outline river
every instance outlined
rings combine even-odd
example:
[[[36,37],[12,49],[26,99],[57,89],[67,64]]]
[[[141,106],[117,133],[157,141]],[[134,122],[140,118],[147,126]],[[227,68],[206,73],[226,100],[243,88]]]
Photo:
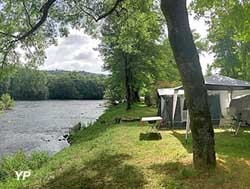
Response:
[[[16,101],[14,108],[0,115],[0,157],[5,154],[11,154],[19,150],[29,153],[35,151],[46,151],[51,155],[70,145],[64,140],[63,135],[67,134],[70,128],[79,122],[86,123],[94,122],[105,110],[104,103],[106,102],[102,100],[78,100],[58,101],[53,100],[49,101]]]

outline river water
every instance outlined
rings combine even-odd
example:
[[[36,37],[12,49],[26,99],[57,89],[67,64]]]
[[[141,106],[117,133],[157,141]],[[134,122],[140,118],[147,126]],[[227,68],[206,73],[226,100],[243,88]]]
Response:
[[[4,112],[6,113],[0,115],[0,157],[5,154],[11,154],[19,150],[29,153],[35,151],[46,151],[51,155],[70,145],[64,140],[63,135],[67,134],[70,128],[79,122],[86,123],[94,122],[105,110],[104,103],[106,102],[102,100],[82,100],[56,101],[16,101],[14,109]]]

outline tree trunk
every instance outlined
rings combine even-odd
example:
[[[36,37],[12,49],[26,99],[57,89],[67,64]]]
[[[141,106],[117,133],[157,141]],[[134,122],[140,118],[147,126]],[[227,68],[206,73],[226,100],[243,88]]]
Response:
[[[246,66],[247,68],[246,64],[247,65],[246,61],[247,53],[246,46],[243,42],[242,47],[243,45],[242,50],[242,59],[243,69],[242,67],[243,71],[243,79],[246,80],[247,78],[247,70]]]
[[[132,101],[131,94],[131,90],[130,75],[130,69],[129,64],[128,55],[126,55],[125,62],[125,81],[126,95],[127,105],[126,109],[128,110],[131,109],[131,99]]]
[[[185,96],[187,101],[187,106],[189,110],[190,118],[190,125],[192,133],[193,143],[193,164],[196,169],[202,169],[211,167],[215,167],[216,163],[214,144],[214,133],[207,101],[207,92],[202,73],[198,54],[193,39],[191,31],[189,26],[188,15],[186,7],[186,0],[161,0],[161,8],[167,22],[169,39],[181,77],[185,92]]]
[[[140,98],[139,91],[138,89],[133,89],[132,92],[132,101],[135,102],[140,102]]]

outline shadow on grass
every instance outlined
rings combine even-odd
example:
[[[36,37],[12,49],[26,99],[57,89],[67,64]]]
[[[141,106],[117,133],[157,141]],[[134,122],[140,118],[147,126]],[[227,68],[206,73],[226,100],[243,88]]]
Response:
[[[42,188],[47,189],[53,189],[57,188],[64,189],[85,189],[108,188],[143,188],[143,186],[146,182],[144,178],[143,172],[139,170],[136,166],[126,164],[124,161],[130,159],[130,156],[126,154],[110,154],[103,152],[94,159],[85,163],[81,168],[76,167],[72,167],[64,171],[45,184]]]
[[[183,165],[182,163],[178,162],[167,162],[169,163],[161,164],[154,164],[149,168],[152,169],[156,174],[161,175],[162,175],[162,180],[161,182],[163,187],[166,188],[171,188],[175,189],[184,188],[186,187],[185,180],[186,179],[196,176],[197,174],[193,168],[189,165]]]
[[[185,139],[185,134],[182,134],[174,130],[172,130],[172,135],[177,138],[186,149],[188,153],[192,153],[192,139],[190,134],[187,141]]]
[[[215,170],[209,170],[201,172],[197,171],[193,168],[191,164],[184,164],[180,162],[168,162],[164,164],[155,164],[150,167],[154,172],[162,178],[161,182],[164,187],[169,189],[174,188],[172,189],[193,188],[197,189],[204,188],[249,188],[250,181],[249,178],[250,171],[249,170],[250,166],[248,162],[239,160],[239,161],[232,162],[230,158],[222,161],[220,160],[217,161],[217,166]]]
[[[218,154],[236,158],[250,158],[250,131],[248,130],[244,130],[242,129],[237,136],[233,136],[229,131],[219,132],[215,133],[215,143],[216,153]],[[176,137],[179,140],[189,153],[192,153],[192,139],[191,134],[189,137],[187,143],[186,143],[185,139],[185,135],[175,131],[174,130],[172,135]]]

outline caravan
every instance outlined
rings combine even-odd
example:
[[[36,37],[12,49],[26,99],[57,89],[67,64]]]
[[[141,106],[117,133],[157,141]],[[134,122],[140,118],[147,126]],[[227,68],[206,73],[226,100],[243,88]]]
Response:
[[[213,125],[216,126],[220,125],[223,119],[229,115],[229,108],[235,109],[234,106],[236,99],[244,96],[250,95],[250,82],[239,80],[234,79],[229,77],[218,75],[213,75],[204,78],[205,82],[208,92],[208,102],[211,116]],[[186,106],[185,99],[184,91],[182,85],[181,87],[173,88],[158,89],[158,93],[160,100],[159,106],[159,110],[160,114],[164,121],[163,123],[165,127],[184,127],[189,128],[189,119],[188,110]],[[249,108],[250,112],[250,104],[249,102],[244,109]],[[231,100],[233,104],[230,106]]]

